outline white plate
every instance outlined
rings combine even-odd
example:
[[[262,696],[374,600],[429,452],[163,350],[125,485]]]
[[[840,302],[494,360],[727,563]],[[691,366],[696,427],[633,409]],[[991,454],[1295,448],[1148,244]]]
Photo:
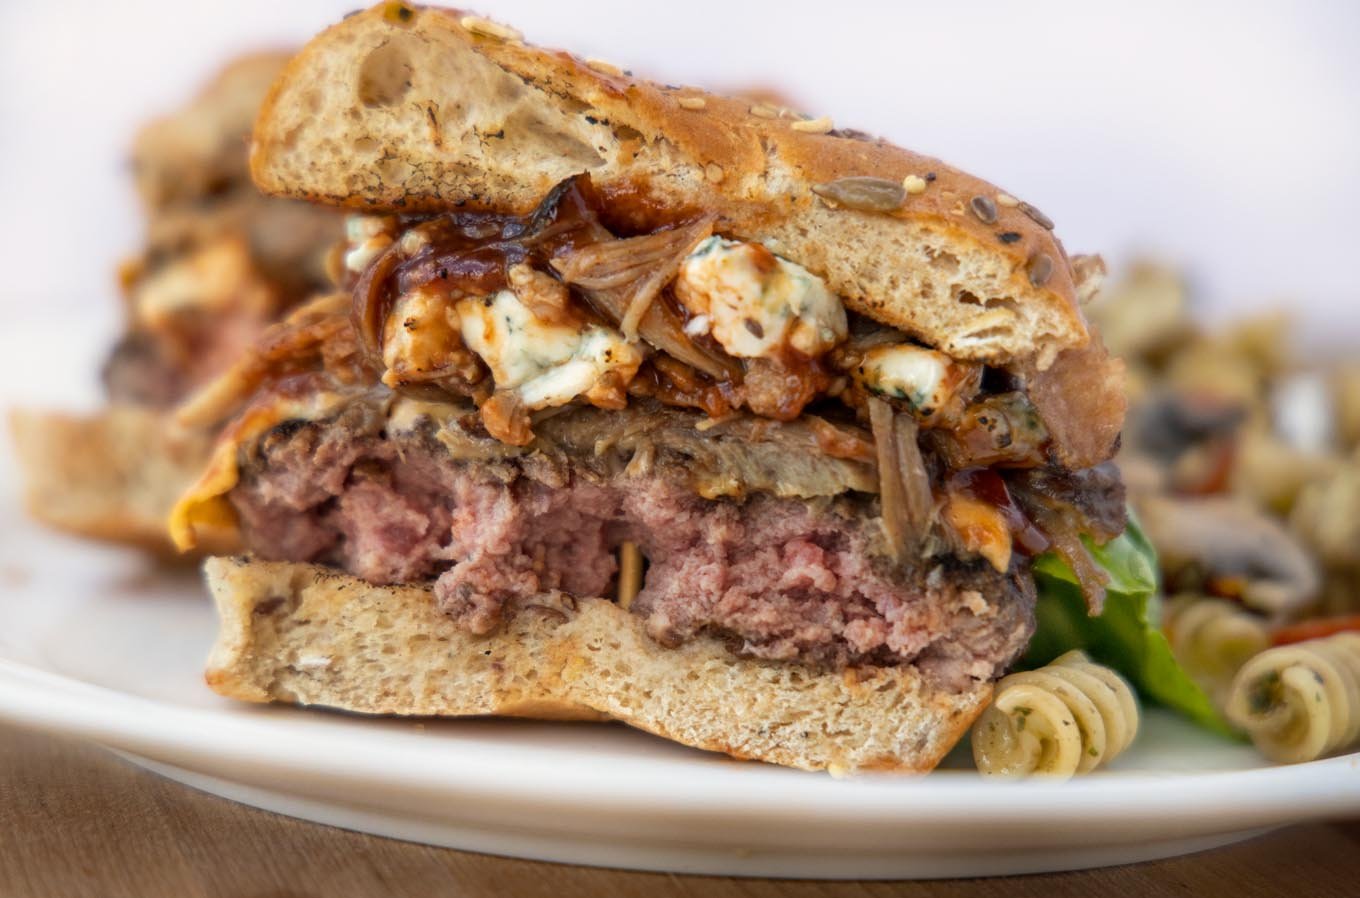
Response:
[[[9,440],[0,438],[0,719],[99,741],[145,766],[201,789],[283,813],[357,830],[483,852],[607,866],[733,875],[872,878],[974,876],[1072,869],[1170,856],[1226,843],[1286,823],[1360,812],[1360,754],[1290,767],[1266,767],[1249,747],[1217,739],[1163,713],[1148,713],[1140,739],[1109,771],[1066,784],[984,782],[968,769],[946,769],[916,780],[876,775],[847,780],[731,760],[671,744],[619,726],[483,720],[435,721],[384,720],[227,702],[201,684],[201,663],[214,631],[213,613],[193,571],[159,571],[134,554],[54,535],[26,522],[18,512]],[[40,335],[19,329],[0,335],[1,402],[25,387],[16,375],[40,354]],[[94,359],[98,340],[82,339]]]

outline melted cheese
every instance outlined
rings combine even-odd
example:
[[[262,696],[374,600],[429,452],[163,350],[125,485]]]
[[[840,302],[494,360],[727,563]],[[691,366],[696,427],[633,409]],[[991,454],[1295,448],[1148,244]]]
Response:
[[[402,395],[395,395],[388,407],[386,431],[390,434],[410,433],[416,431],[424,420],[429,420],[438,428],[446,427],[456,418],[475,410],[461,403],[424,400]]]
[[[701,242],[682,264],[676,282],[676,294],[693,315],[686,330],[693,336],[708,332],[732,355],[747,358],[769,357],[787,345],[811,358],[823,354],[846,336],[846,315],[839,298],[829,291],[824,282],[803,267],[773,254],[762,245],[714,237]]]
[[[642,360],[640,352],[613,330],[593,324],[582,329],[544,321],[535,316],[510,290],[502,290],[493,296],[456,304],[463,342],[484,361],[491,370],[497,389],[517,389],[529,409],[562,405],[581,395],[589,397],[608,372],[617,372],[624,383],[632,378]]]
[[[1013,538],[1002,514],[995,506],[977,499],[955,493],[949,496],[943,511],[944,519],[957,535],[963,547],[987,560],[997,571],[1004,573],[1008,570],[1012,552]]]

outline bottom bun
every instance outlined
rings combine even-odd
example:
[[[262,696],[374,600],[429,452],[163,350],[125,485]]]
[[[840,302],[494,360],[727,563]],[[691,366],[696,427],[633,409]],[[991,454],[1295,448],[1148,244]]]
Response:
[[[616,720],[676,742],[729,755],[807,769],[838,772],[870,769],[922,772],[932,769],[968,728],[992,695],[992,684],[978,681],[962,692],[939,690],[911,666],[820,672],[793,664],[736,658],[716,639],[698,639],[669,649],[647,637],[640,619],[610,600],[580,599],[573,614],[528,609],[490,636],[470,635],[437,609],[431,589],[420,586],[377,587],[341,572],[313,565],[220,557],[207,560],[204,570],[220,616],[220,632],[208,662],[206,681],[219,694],[251,702],[279,701],[370,714],[438,716],[496,715],[563,720]]]
[[[124,404],[87,416],[18,409],[10,414],[10,425],[23,475],[27,509],[33,517],[49,525],[85,537],[136,545],[169,555],[174,552],[166,531],[166,519],[176,499],[193,483],[207,463],[211,446],[210,434],[177,430],[163,412]]]

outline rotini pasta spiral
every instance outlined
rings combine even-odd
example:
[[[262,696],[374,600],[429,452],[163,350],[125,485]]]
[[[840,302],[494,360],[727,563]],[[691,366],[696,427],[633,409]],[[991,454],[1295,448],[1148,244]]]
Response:
[[[1167,601],[1164,612],[1163,627],[1175,658],[1192,678],[1206,691],[1219,707],[1225,702],[1235,674],[1248,659],[1269,647],[1269,633],[1263,619],[1226,600],[1186,594]]]
[[[1324,638],[1271,648],[1247,661],[1235,678],[1225,708],[1228,718],[1248,733],[1260,752],[1273,761],[1284,763],[1306,762],[1355,745],[1360,741],[1360,633],[1346,632]]]
[[[972,748],[977,769],[984,774],[1017,777],[1040,774],[1064,779],[1090,770],[1116,757],[1132,742],[1139,724],[1138,702],[1128,684],[1111,669],[1091,662],[1084,653],[1072,650],[1040,669],[1007,675],[997,685],[993,700],[972,728]]]

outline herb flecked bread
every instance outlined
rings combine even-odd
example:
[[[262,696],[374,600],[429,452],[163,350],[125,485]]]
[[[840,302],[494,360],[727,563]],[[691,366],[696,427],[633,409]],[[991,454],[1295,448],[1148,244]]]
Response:
[[[631,208],[643,223],[657,210],[692,209],[717,215],[716,232],[760,242],[822,277],[851,309],[902,329],[955,357],[996,363],[1030,359],[1042,370],[1064,349],[1083,345],[1090,339],[1077,301],[1084,272],[1075,272],[1044,214],[979,179],[891,144],[763,104],[640,80],[610,65],[528,45],[512,29],[460,11],[387,3],[353,15],[319,35],[290,63],[266,100],[254,132],[251,172],[265,192],[362,209],[412,212],[462,207],[527,213],[558,181],[584,171],[615,205]]]
[[[805,769],[930,771],[991,699],[992,684],[979,680],[964,691],[933,691],[912,666],[817,672],[796,665],[733,658],[716,639],[700,639],[677,648],[665,648],[646,636],[641,620],[610,600],[581,599],[569,620],[552,611],[523,612],[491,636],[473,636],[439,611],[428,586],[376,587],[352,576],[314,565],[220,557],[208,560],[204,568],[222,624],[205,673],[210,687],[227,697],[256,702],[280,701],[374,714],[438,716],[500,715],[565,720],[615,719],[686,745]]]

